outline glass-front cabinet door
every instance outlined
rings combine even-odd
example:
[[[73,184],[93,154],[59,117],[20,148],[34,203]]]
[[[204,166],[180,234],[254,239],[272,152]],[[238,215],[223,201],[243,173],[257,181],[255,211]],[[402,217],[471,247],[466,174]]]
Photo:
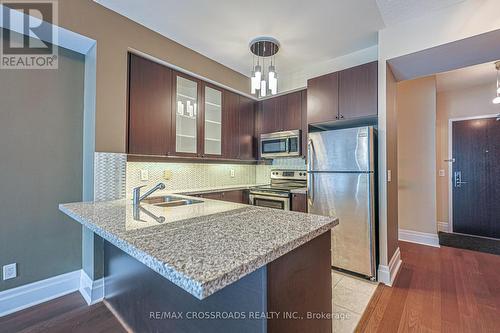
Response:
[[[222,91],[213,88],[209,86],[205,85],[204,90],[204,155],[221,155],[222,153]]]
[[[198,116],[199,112],[198,97],[198,82],[176,74],[176,110],[175,133],[176,153],[197,154],[198,152],[198,146],[197,142],[198,130]]]

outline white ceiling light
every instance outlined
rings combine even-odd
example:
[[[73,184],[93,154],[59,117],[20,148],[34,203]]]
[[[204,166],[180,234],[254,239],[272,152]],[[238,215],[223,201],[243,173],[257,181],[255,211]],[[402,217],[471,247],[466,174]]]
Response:
[[[499,61],[495,63],[495,65],[497,72],[497,87],[496,96],[493,100],[493,103],[496,104],[500,104],[500,61]]]
[[[251,79],[251,93],[256,95],[259,90],[259,97],[263,97],[267,96],[268,92],[273,95],[277,94],[278,80],[275,65],[274,55],[278,52],[280,47],[279,43],[276,39],[269,37],[258,37],[250,42],[250,51],[252,52],[254,60],[253,63],[253,67]],[[265,68],[266,70],[265,63],[267,59],[270,62],[266,77]]]

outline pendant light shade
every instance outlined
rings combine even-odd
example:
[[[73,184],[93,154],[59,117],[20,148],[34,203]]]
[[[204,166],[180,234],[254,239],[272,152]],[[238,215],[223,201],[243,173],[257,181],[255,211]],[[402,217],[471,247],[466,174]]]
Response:
[[[250,44],[250,50],[254,56],[254,66],[251,77],[251,94],[257,94],[258,92],[259,97],[264,97],[270,94],[274,95],[277,94],[278,82],[278,77],[276,71],[274,57],[280,47],[279,43],[276,39],[269,37],[260,37],[253,40]],[[265,68],[266,61],[270,57],[270,65],[267,69],[267,73],[266,75]],[[257,65],[255,65],[255,56],[257,56]]]
[[[496,97],[492,100],[493,104],[500,104],[500,61],[496,61],[495,65],[497,72],[497,86]]]
[[[266,97],[267,89],[266,85],[266,81],[265,80],[261,80],[260,93],[260,97]]]
[[[275,95],[277,92],[277,75],[275,71],[275,68],[272,64],[269,68],[268,76],[269,86],[269,90],[270,90],[272,95]]]

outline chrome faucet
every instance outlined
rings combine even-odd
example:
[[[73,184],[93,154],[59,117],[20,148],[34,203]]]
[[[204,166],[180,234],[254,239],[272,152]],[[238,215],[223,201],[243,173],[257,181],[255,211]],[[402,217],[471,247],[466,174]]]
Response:
[[[141,201],[145,199],[153,193],[158,190],[162,190],[166,188],[164,183],[160,183],[155,186],[155,187],[151,189],[141,196],[140,192],[142,187],[143,188],[147,185],[140,186],[133,189],[133,204],[135,205],[139,205]]]

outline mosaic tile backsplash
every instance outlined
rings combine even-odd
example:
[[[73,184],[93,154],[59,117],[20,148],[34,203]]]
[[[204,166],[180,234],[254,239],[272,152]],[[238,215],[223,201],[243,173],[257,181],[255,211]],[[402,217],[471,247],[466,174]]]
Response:
[[[305,170],[306,167],[304,159],[299,158],[287,159],[278,159],[267,165],[213,164],[185,163],[143,162],[127,162],[126,183],[126,187],[127,197],[132,197],[132,192],[134,187],[145,185],[152,187],[160,182],[165,183],[167,191],[174,191],[207,189],[230,186],[265,184],[269,183],[270,175],[270,171],[274,169],[284,169]],[[145,170],[148,174],[148,181],[141,181],[141,170]],[[165,171],[170,171],[170,179],[164,179]],[[231,170],[234,170],[234,177],[231,177]]]

